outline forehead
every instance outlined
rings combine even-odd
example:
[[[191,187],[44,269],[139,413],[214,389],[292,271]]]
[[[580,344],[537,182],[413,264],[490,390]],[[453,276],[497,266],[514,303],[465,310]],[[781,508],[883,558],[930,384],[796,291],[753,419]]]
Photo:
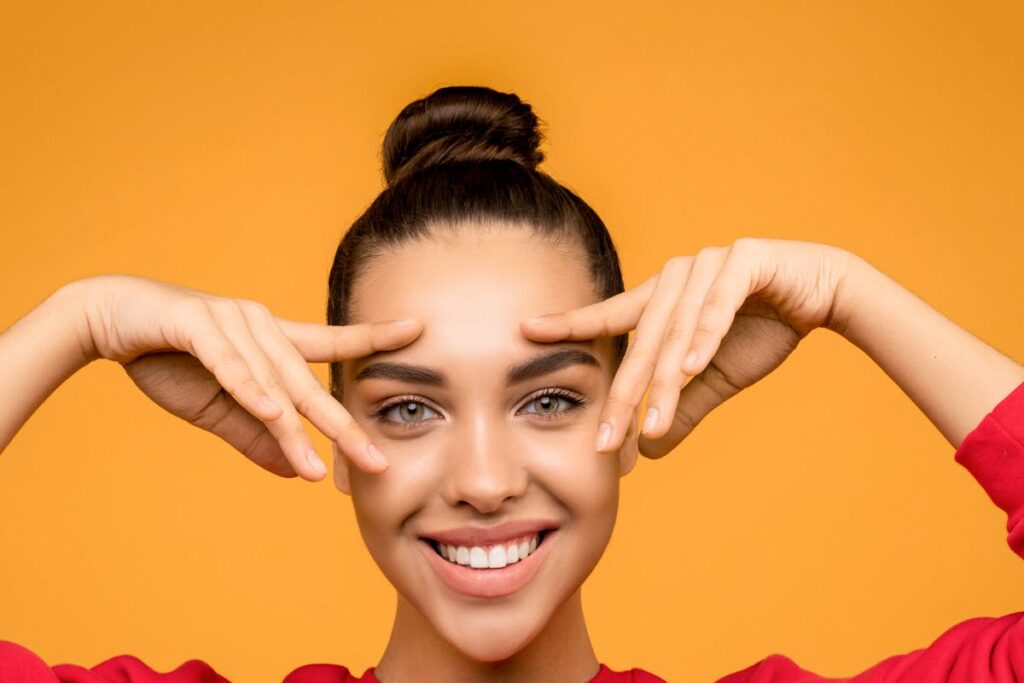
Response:
[[[461,227],[436,232],[431,236],[402,243],[372,258],[355,282],[351,294],[350,319],[353,323],[404,317],[422,317],[454,324],[470,325],[479,322],[566,310],[597,301],[582,249],[535,235],[531,229],[500,224],[490,224],[477,229]]]
[[[406,348],[373,356],[430,354],[422,358],[442,363],[444,358],[495,357],[523,356],[552,346],[524,338],[518,324],[529,317],[574,309],[598,301],[582,249],[575,245],[556,242],[536,235],[531,228],[491,224],[440,230],[425,238],[407,241],[372,258],[358,277],[351,292],[350,323],[356,323],[412,317],[425,321],[424,333]],[[573,342],[567,344],[600,352],[606,339],[597,344]]]

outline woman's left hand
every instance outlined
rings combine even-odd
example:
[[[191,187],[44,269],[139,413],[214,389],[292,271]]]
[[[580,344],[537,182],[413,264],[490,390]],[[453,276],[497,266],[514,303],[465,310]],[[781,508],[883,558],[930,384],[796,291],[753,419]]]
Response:
[[[695,255],[670,258],[661,271],[635,288],[591,305],[522,322],[523,335],[536,341],[583,340],[637,330],[611,385],[602,413],[597,450],[608,452],[618,449],[648,384],[647,418],[639,442],[639,451],[649,458],[658,458],[673,450],[712,409],[777,368],[811,330],[836,324],[836,300],[853,254],[838,247],[813,242],[742,237],[729,246],[706,247]],[[600,434],[609,432],[602,445]],[[687,375],[694,378],[683,386]]]

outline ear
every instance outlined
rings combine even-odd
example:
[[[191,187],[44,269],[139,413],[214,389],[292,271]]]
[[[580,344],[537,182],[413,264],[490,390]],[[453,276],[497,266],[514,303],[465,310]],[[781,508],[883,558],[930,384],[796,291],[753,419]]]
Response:
[[[637,416],[635,412],[631,415],[630,424],[618,453],[619,461],[619,469],[620,477],[629,473],[635,465],[638,457],[639,452],[638,439],[639,435],[637,425]]]
[[[335,485],[338,490],[347,495],[351,495],[349,472],[349,461],[340,451],[336,443],[332,443],[332,451],[334,459],[333,474],[333,480]]]

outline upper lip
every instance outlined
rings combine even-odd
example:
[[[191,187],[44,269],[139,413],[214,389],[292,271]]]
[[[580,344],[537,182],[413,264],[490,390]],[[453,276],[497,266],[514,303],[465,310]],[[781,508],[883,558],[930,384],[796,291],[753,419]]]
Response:
[[[441,543],[456,546],[477,546],[492,545],[546,530],[551,530],[559,528],[557,522],[546,519],[515,520],[492,526],[467,526],[447,529],[424,533],[420,537],[437,541]]]

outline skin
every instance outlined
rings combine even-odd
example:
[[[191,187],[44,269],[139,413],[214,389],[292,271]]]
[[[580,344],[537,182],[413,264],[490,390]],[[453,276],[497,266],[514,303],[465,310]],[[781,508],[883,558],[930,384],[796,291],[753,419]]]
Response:
[[[955,448],[986,414],[1024,381],[1024,366],[967,332],[865,260],[835,247],[807,242],[750,238],[669,259],[662,271],[630,291],[596,302],[573,250],[528,239],[529,231],[493,231],[485,239],[436,239],[406,245],[376,260],[358,286],[354,324],[343,327],[291,322],[273,316],[257,302],[227,299],[137,277],[104,276],[68,283],[0,335],[0,382],[8,396],[0,405],[0,451],[51,392],[80,368],[100,358],[121,362],[142,391],[167,410],[219,436],[259,465],[279,475],[321,479],[307,460],[297,410],[335,443],[334,484],[352,497],[369,551],[400,592],[391,641],[377,669],[380,680],[534,680],[587,681],[598,669],[580,609],[579,587],[601,555],[614,525],[619,477],[631,470],[638,452],[655,459],[673,450],[705,415],[776,368],[816,325],[840,335],[865,352],[913,401]],[[412,551],[418,532],[472,521],[499,522],[506,516],[554,515],[562,529],[542,572],[518,594],[487,605],[471,604],[419,579],[426,573]],[[512,388],[499,381],[507,367],[539,351],[591,344],[600,367],[578,366]],[[448,388],[351,384],[369,355],[431,365],[448,375]],[[368,416],[384,397],[414,392],[436,409],[423,431],[397,432]],[[565,385],[591,402],[562,421],[547,422],[521,411],[542,389]],[[303,362],[349,361],[345,406],[331,401]],[[609,340],[597,338],[637,330],[621,367],[611,379]],[[660,416],[637,440],[633,412],[649,382],[648,407],[660,407]],[[387,451],[392,465],[383,470],[368,459],[367,435]],[[594,449],[598,420],[612,423],[611,439]],[[428,318],[405,330],[384,320],[410,316]],[[260,409],[262,394],[272,395],[276,408]]]
[[[425,670],[446,681],[589,680],[599,671],[581,611],[580,588],[606,548],[616,519],[620,477],[632,469],[637,455],[635,436],[614,453],[597,453],[594,445],[599,413],[613,377],[611,338],[546,344],[527,339],[518,329],[521,319],[598,302],[580,252],[542,240],[523,228],[492,226],[483,234],[468,231],[442,232],[429,239],[406,243],[376,259],[355,286],[351,322],[415,317],[425,322],[422,334],[408,346],[345,363],[343,404],[390,462],[387,472],[372,475],[352,468],[335,452],[335,485],[353,499],[361,533],[375,561],[400,594],[391,640],[375,672],[382,681],[423,680]],[[491,526],[511,519],[555,518],[560,526],[551,553],[529,584],[510,596],[484,599],[464,596],[448,588],[423,557],[418,536],[427,531],[466,525]],[[600,365],[574,364],[511,386],[504,384],[507,367],[559,349],[582,349],[593,355]],[[354,379],[363,368],[383,360],[431,367],[448,379],[445,388],[390,378]],[[575,409],[571,400],[553,397],[549,406],[535,400],[551,387],[569,390],[587,402]],[[379,406],[396,397],[407,397],[382,420],[370,417]],[[413,414],[400,406],[419,401]]]

